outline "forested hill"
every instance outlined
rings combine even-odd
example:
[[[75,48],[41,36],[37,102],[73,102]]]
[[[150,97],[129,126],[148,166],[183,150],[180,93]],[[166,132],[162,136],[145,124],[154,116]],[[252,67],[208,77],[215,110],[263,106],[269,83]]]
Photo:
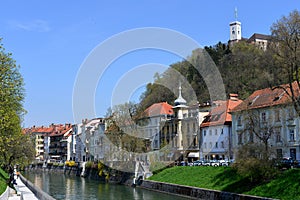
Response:
[[[285,74],[281,71],[281,67],[275,62],[274,55],[271,50],[264,51],[252,44],[240,41],[241,42],[237,43],[230,47],[226,44],[219,42],[218,44],[211,46],[206,46],[204,49],[210,56],[214,62],[222,77],[226,94],[233,93],[237,93],[240,99],[243,99],[249,96],[253,91],[287,82],[285,78]],[[196,50],[191,52],[191,56],[185,60],[172,64],[164,73],[155,75],[155,83],[149,83],[145,92],[141,97],[140,105],[139,107],[143,110],[154,103],[161,102],[167,102],[172,104],[178,94],[179,77],[181,76],[181,81],[189,83],[183,84],[182,91],[183,97],[191,104],[195,103],[195,101],[204,102],[212,100],[209,93],[204,79],[197,70],[197,66],[205,65],[201,59],[201,55],[199,56],[203,50]],[[193,91],[189,90],[188,84],[191,86]],[[194,93],[196,95],[196,99],[192,97]],[[177,71],[181,74],[176,75]]]

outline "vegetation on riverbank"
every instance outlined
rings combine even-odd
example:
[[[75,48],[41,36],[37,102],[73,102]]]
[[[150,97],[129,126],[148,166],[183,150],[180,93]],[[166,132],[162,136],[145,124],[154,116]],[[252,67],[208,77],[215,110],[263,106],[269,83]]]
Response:
[[[6,190],[7,186],[7,181],[9,177],[7,173],[3,170],[2,169],[1,167],[0,169],[0,195]]]
[[[293,169],[283,172],[273,179],[268,182],[252,182],[245,178],[244,178],[237,174],[235,170],[229,167],[193,167],[175,166],[177,167],[168,168],[156,174],[149,178],[149,180],[172,183],[210,189],[239,193],[261,196],[280,199],[284,200],[285,199],[300,199],[300,169]]]

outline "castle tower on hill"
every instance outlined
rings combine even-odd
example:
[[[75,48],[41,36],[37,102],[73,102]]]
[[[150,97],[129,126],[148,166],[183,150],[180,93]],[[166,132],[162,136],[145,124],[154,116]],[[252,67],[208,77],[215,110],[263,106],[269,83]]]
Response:
[[[240,23],[237,19],[237,8],[235,8],[235,21],[234,21],[229,24],[230,26],[230,37],[228,43],[231,46],[238,42],[242,40],[248,43],[252,44],[265,51],[267,48],[267,46],[271,39],[269,35],[260,34],[258,33],[254,33],[250,38],[246,38],[242,37],[242,32],[241,21]]]
[[[235,9],[235,21],[231,22],[230,25],[230,38],[229,42],[232,43],[238,42],[238,41],[242,39],[241,24],[242,23],[237,20],[237,9]]]

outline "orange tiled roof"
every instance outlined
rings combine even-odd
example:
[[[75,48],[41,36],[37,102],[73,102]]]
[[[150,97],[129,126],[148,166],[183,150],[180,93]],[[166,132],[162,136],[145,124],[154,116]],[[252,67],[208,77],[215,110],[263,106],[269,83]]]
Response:
[[[59,124],[57,125],[53,124],[48,127],[40,126],[42,127],[34,127],[36,126],[29,128],[23,129],[23,133],[27,134],[28,133],[34,133],[49,134],[49,136],[59,136],[64,134],[72,128],[71,124],[67,124],[63,125],[64,124]]]
[[[174,114],[172,106],[170,105],[166,102],[162,102],[160,103],[156,103],[147,108],[144,112],[144,115],[148,117],[162,115],[172,115]]]
[[[250,109],[254,109],[267,107],[291,103],[292,101],[290,97],[286,92],[290,93],[290,88],[288,84],[287,84],[274,88],[267,88],[255,91],[242,103],[233,109],[232,108],[231,112],[235,112]],[[299,96],[300,92],[299,93],[299,88],[296,82],[293,82],[292,85],[295,96]]]
[[[219,125],[231,124],[232,120],[231,114],[228,112],[232,109],[241,103],[242,103],[242,100],[237,99],[237,95],[235,94],[230,94],[231,98],[228,100],[224,101],[220,101],[214,102],[216,105],[205,118],[201,124],[200,127],[205,127]]]

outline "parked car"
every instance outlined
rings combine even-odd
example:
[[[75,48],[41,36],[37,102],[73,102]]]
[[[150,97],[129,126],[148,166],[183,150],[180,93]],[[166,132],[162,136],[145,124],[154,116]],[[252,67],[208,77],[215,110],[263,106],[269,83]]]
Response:
[[[181,161],[180,166],[188,166],[189,164],[189,163],[185,161]]]
[[[211,166],[211,162],[207,160],[205,160],[202,162],[202,166]]]
[[[225,160],[221,160],[219,162],[221,167],[222,166],[229,166],[229,164],[230,162]]]
[[[276,163],[276,167],[278,167],[280,169],[284,169],[299,168],[300,166],[299,162],[290,157],[285,157],[283,158],[277,162]]]
[[[201,166],[203,163],[203,161],[199,160],[197,160],[192,163],[193,165],[191,166]]]
[[[220,162],[217,160],[211,160],[210,162],[210,166],[214,166],[215,167],[220,166]]]

